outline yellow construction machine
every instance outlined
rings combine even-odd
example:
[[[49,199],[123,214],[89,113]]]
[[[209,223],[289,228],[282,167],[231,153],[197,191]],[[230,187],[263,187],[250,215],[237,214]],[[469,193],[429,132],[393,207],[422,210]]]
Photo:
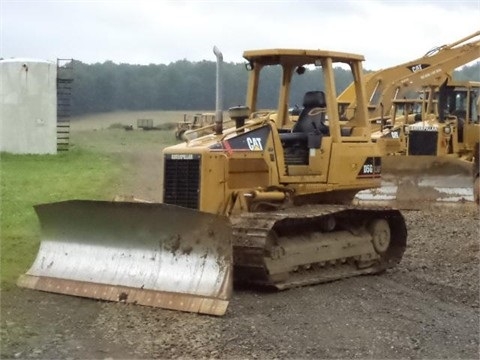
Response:
[[[373,72],[365,75],[366,93],[368,101],[368,113],[373,124],[377,124],[373,130],[377,130],[382,120],[387,121],[390,116],[393,101],[412,97],[412,95],[421,90],[423,86],[439,86],[451,77],[453,70],[480,57],[480,30],[452,43],[434,48],[421,57],[408,62]],[[345,115],[348,119],[349,114],[353,113],[357,99],[354,90],[355,84],[351,83],[337,98],[338,102],[345,111]]]
[[[395,182],[397,187],[410,188],[410,191],[401,191],[407,198],[396,195],[397,204],[405,200],[414,200],[419,204],[419,200],[448,201],[469,200],[472,196],[471,172],[475,149],[480,142],[479,97],[480,83],[471,81],[446,81],[440,86],[429,86],[415,99],[394,100],[390,122],[383,123],[378,131],[372,133],[372,138],[378,145],[384,155],[382,162],[385,183],[383,187],[392,188],[391,181]]]
[[[184,134],[186,131],[193,130],[209,126],[214,124],[215,114],[213,113],[199,113],[191,115],[184,114],[183,121],[176,124],[175,137],[179,140],[184,140]],[[212,131],[206,130],[204,133],[204,135]]]
[[[390,122],[382,124],[379,130],[372,133],[372,140],[382,144],[381,148],[385,154],[398,154],[414,156],[421,155],[441,156],[450,155],[472,162],[473,153],[475,146],[480,140],[479,106],[478,95],[480,88],[480,82],[468,81],[446,81],[440,86],[429,86],[415,98],[392,101],[392,109]]]
[[[478,92],[480,88],[480,82],[465,82],[451,81],[440,86],[438,90],[429,92],[436,95],[429,98],[424,112],[419,114],[413,123],[408,124],[405,128],[407,138],[406,155],[434,155],[439,156],[452,154],[471,162],[475,145],[480,141],[480,127],[478,113]]]
[[[452,201],[470,199],[472,184],[470,175],[474,149],[479,137],[478,111],[475,102],[477,98],[478,86],[472,82],[459,83],[452,81],[451,73],[457,68],[480,57],[480,30],[453,43],[435,48],[422,57],[406,63],[365,75],[369,114],[372,125],[372,140],[378,144],[382,153],[384,178],[389,180],[381,186],[391,192],[393,180],[396,188],[411,188],[411,191],[398,191],[394,197],[399,205],[404,200]],[[343,111],[343,119],[348,120],[355,110],[356,98],[352,91],[352,84],[337,99]],[[398,193],[406,195],[403,199]],[[416,98],[420,93],[422,98]]]
[[[440,116],[455,118],[457,123],[458,131],[457,138],[453,140],[453,153],[470,162],[480,141],[480,82],[476,81],[452,81],[440,88],[439,98],[439,103],[443,108]]]
[[[362,67],[363,56],[333,51],[285,49],[244,51],[249,77],[246,105],[230,108],[229,113],[236,126],[224,130],[221,105],[217,105],[215,132],[165,149],[164,160],[163,203],[116,202],[75,200],[35,206],[43,231],[43,238],[36,260],[28,272],[18,280],[20,286],[46,291],[218,315],[225,314],[234,283],[284,289],[365,274],[376,274],[395,266],[401,259],[406,247],[407,229],[402,213],[395,209],[352,206],[351,202],[358,191],[381,186],[381,154],[371,137]],[[336,97],[334,67],[341,63],[351,69],[357,101],[355,115],[347,122],[341,121]],[[263,92],[260,85],[263,72],[275,67],[280,75],[278,105],[273,109],[261,109]],[[290,124],[288,103],[296,103],[290,97],[290,88],[306,83],[301,78],[308,75],[317,77],[318,88],[305,89],[302,110],[294,126]],[[323,71],[305,71],[307,67],[315,67]],[[217,59],[221,60],[221,54],[216,50]]]

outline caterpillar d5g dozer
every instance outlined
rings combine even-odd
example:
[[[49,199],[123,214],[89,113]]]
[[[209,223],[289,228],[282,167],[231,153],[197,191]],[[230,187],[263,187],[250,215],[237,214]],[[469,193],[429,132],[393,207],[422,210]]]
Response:
[[[396,265],[402,258],[406,245],[407,230],[403,216],[397,209],[357,207],[350,204],[357,191],[380,186],[381,158],[376,144],[371,141],[362,69],[363,56],[338,52],[317,50],[273,49],[244,52],[250,74],[245,106],[230,108],[229,113],[236,126],[223,130],[221,106],[217,106],[215,133],[164,149],[164,204],[91,201],[75,201],[37,206],[44,235],[36,261],[28,272],[19,279],[19,285],[41,290],[218,315],[225,313],[232,286],[232,276],[239,283],[283,289],[359,275],[379,273]],[[335,90],[334,65],[348,66],[355,82],[357,106],[354,116],[346,123],[340,122]],[[290,129],[288,108],[291,87],[307,84],[301,77],[315,76],[315,89],[306,89],[301,112],[294,127]],[[278,105],[270,110],[262,110],[268,89],[261,87],[262,72],[272,69],[279,75]]]

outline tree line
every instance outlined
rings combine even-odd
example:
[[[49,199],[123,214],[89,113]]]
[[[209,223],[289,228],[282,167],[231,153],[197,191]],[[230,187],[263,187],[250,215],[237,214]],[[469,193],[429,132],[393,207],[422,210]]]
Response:
[[[207,110],[215,108],[216,63],[212,61],[193,62],[182,60],[166,64],[135,65],[129,64],[119,64],[109,61],[103,63],[87,64],[75,60],[71,63],[73,68],[72,111],[74,115],[122,110]],[[224,108],[244,104],[248,78],[244,63],[223,63],[223,96]],[[278,94],[278,75],[274,73],[279,69],[266,69],[259,92],[269,96],[261,96],[262,102],[258,107],[271,108],[275,106]],[[473,65],[464,67],[453,74],[456,80],[467,80],[480,81],[480,61]],[[341,68],[335,68],[337,93],[345,89],[351,82],[350,72]],[[313,84],[313,77],[302,77],[302,86],[292,88],[292,98],[301,98],[300,89],[310,88],[315,89],[323,84]]]

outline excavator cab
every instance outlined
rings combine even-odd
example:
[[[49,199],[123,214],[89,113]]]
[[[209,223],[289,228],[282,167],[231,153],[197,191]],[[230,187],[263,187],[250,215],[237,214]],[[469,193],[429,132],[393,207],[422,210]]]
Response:
[[[475,132],[479,133],[478,120],[478,92],[480,88],[480,83],[471,81],[464,82],[454,81],[449,83],[441,89],[444,92],[443,101],[441,105],[444,109],[444,113],[448,115],[453,116],[457,119],[458,135],[458,141],[460,148],[466,148],[465,150],[472,150],[475,142]],[[476,138],[478,141],[478,134]]]

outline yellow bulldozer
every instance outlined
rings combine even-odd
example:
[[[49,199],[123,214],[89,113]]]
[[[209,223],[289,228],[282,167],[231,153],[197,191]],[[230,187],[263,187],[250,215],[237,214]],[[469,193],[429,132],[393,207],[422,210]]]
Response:
[[[294,49],[263,49],[243,52],[249,74],[246,105],[229,108],[229,115],[236,125],[224,129],[220,101],[217,96],[215,132],[165,149],[163,203],[118,202],[77,200],[35,206],[42,228],[42,240],[35,262],[18,281],[19,286],[40,290],[86,297],[217,315],[225,314],[234,283],[280,289],[320,283],[358,275],[380,273],[395,266],[401,259],[406,248],[407,230],[401,211],[394,209],[353,206],[351,202],[358,191],[381,186],[381,152],[371,138],[362,66],[364,56],[334,51]],[[346,66],[351,70],[357,102],[355,114],[347,122],[341,121],[335,88],[334,66]],[[260,86],[262,72],[272,68],[278,69],[280,87],[277,106],[271,109],[261,109],[263,92]],[[316,76],[317,88],[304,90],[303,108],[292,128],[287,104],[292,103],[290,88],[306,83],[301,76]],[[314,67],[322,71],[305,71],[307,67]],[[218,64],[222,54],[216,49]]]

